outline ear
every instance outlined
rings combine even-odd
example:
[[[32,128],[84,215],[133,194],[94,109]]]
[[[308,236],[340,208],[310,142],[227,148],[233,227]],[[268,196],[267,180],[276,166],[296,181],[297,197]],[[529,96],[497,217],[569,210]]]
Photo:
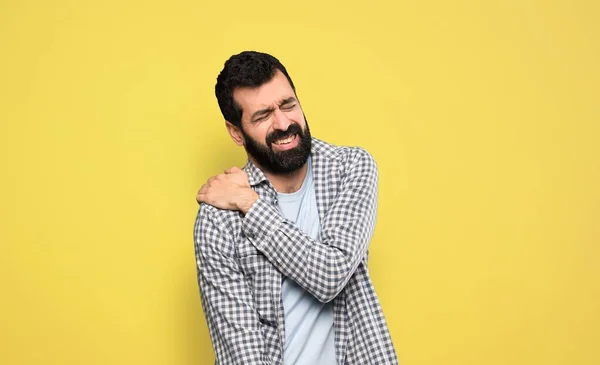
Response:
[[[239,146],[245,145],[244,144],[244,138],[240,128],[239,128],[228,121],[226,121],[226,126],[229,133],[233,141]]]

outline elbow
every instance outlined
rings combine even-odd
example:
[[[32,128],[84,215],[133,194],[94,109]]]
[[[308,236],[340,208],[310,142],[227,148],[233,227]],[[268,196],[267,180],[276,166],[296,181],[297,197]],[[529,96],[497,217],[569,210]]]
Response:
[[[346,279],[342,280],[336,280],[326,284],[321,287],[315,295],[316,299],[320,302],[325,304],[330,302],[336,298],[341,292],[344,288],[347,283]]]
[[[324,304],[326,304],[332,301],[336,297],[338,293],[330,292],[323,292],[325,293],[320,293],[314,297],[318,300],[318,301]]]
[[[356,268],[350,260],[342,259],[332,260],[331,264],[327,265],[329,269],[320,272],[321,275],[313,276],[313,296],[322,303],[328,303],[335,299],[344,289],[352,276]]]
[[[339,293],[335,293],[337,294],[332,294],[326,295],[320,298],[317,298],[321,303],[326,304],[332,301],[336,298]]]

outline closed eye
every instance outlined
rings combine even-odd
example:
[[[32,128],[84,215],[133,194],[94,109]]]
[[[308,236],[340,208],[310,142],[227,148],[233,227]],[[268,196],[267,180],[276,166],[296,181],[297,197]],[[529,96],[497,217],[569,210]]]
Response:
[[[251,118],[251,123],[256,123],[264,121],[270,116],[274,109],[270,108],[266,108],[258,111],[254,113],[253,114]]]
[[[280,109],[283,111],[289,111],[293,110],[296,105],[295,103],[290,103],[292,104],[287,104],[280,106]]]
[[[265,121],[269,116],[271,114],[266,114],[268,115],[264,115],[253,120],[253,123],[257,123]]]

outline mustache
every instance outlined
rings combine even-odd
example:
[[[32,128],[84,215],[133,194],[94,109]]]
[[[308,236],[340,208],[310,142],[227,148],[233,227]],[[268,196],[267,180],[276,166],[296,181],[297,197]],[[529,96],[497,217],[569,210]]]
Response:
[[[303,132],[300,126],[299,125],[294,123],[289,126],[287,130],[283,131],[279,130],[277,130],[273,132],[267,136],[266,141],[267,146],[271,147],[272,143],[276,140],[282,139],[291,136],[298,133],[299,137],[303,137]]]

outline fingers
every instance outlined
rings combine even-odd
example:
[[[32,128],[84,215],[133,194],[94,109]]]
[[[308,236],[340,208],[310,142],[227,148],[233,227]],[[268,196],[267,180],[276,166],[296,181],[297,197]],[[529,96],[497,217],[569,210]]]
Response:
[[[208,189],[208,185],[206,184],[199,189],[197,194],[196,199],[199,204],[203,202],[206,202],[206,193]]]
[[[242,171],[241,169],[235,166],[234,166],[230,168],[229,168],[224,171],[226,173],[224,174],[229,174],[238,172]]]
[[[248,178],[247,173],[238,167],[234,166],[227,169],[223,173],[210,177],[197,193],[196,200],[200,203],[204,202],[210,204],[206,199],[212,200],[214,195],[212,191],[220,192],[232,186],[238,186],[249,187]]]

